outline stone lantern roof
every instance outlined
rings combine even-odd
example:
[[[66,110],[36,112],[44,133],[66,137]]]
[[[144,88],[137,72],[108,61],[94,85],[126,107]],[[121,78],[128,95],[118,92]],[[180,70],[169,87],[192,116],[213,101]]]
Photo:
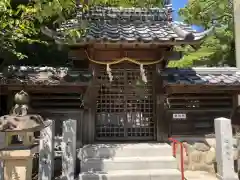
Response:
[[[29,110],[28,104],[29,100],[29,96],[28,95],[25,91],[20,91],[22,92],[17,93],[14,98],[16,104],[15,105],[9,115],[5,115],[1,117],[0,118],[0,131],[5,132],[31,132],[38,131],[42,129],[48,125],[43,119],[40,115],[34,114],[28,114]]]

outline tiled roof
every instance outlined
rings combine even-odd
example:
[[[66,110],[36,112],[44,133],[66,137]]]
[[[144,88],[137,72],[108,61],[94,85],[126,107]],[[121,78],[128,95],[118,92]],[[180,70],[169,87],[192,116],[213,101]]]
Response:
[[[85,35],[80,38],[76,39],[75,43],[84,44],[97,42],[124,43],[136,43],[140,42],[147,43],[158,43],[167,42],[173,44],[175,42],[179,42],[185,44],[190,42],[199,41],[202,39],[212,31],[212,29],[199,33],[195,31],[189,26],[183,23],[172,22],[169,13],[172,13],[171,4],[162,9],[158,8],[143,9],[139,8],[124,8],[96,7],[91,9],[84,14],[78,13],[76,18],[65,21],[56,31],[51,30],[46,27],[42,28],[42,32],[47,35],[55,39],[57,43],[63,44],[67,43],[65,30],[74,29],[79,30],[83,27],[87,29]]]
[[[64,67],[59,68],[47,67],[41,67],[19,66],[21,67],[14,66],[10,66],[0,73],[0,85],[19,85],[23,84],[34,85],[78,85],[83,84],[87,85],[91,78],[92,77],[90,72],[86,70],[72,70],[68,68]],[[240,70],[236,68],[232,68],[228,67],[224,68],[218,68],[220,67],[212,68],[205,67],[201,68],[190,68],[186,69],[182,68],[167,68],[161,72],[161,76],[163,77],[165,84],[177,84],[192,85],[199,84],[222,85],[240,85]]]
[[[134,23],[123,23],[125,22],[119,23],[102,23],[92,22],[87,28],[86,35],[77,40],[78,42],[85,41],[89,42],[94,41],[104,41],[117,42],[121,41],[134,42],[150,42],[173,41],[171,42],[178,41],[187,41],[200,40],[207,35],[209,31],[202,33],[198,33],[185,24],[181,23],[159,22],[152,23],[148,22]],[[68,23],[67,28],[74,27],[74,22],[73,22],[71,27]],[[63,31],[64,29],[63,27],[57,31]]]
[[[41,67],[19,66],[21,67],[13,66],[9,66],[9,67],[5,69],[1,74],[0,72],[0,85],[19,85],[23,84],[32,85],[78,85],[88,83],[91,78],[91,73],[86,70],[87,71],[81,70],[82,71],[73,70],[64,67],[60,68],[46,67]]]
[[[236,68],[225,67],[223,68],[218,67],[212,68],[205,67],[203,68],[190,68],[186,69],[180,68],[168,68],[164,70],[161,74],[164,79],[165,84],[181,84],[190,85],[199,84],[220,85],[240,85],[240,70]]]

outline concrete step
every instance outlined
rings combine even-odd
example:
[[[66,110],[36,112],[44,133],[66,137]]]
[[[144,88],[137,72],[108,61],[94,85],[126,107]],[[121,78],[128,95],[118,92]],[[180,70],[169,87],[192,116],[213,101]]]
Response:
[[[181,179],[181,175],[179,171],[175,169],[165,169],[161,170],[157,169],[158,170],[155,169],[151,170],[131,170],[115,171],[111,171],[107,173],[81,173],[79,176],[79,180],[179,180]]]
[[[139,170],[160,169],[177,169],[177,162],[175,158],[171,156],[160,156],[158,157],[117,157],[110,159],[92,158],[83,160],[82,163],[82,172],[87,172],[91,170],[94,171],[98,171],[107,172],[117,170]]]
[[[84,146],[79,154],[80,155],[82,151],[82,156],[78,157],[81,159],[88,158],[103,158],[124,157],[147,157],[168,156],[172,156],[172,150],[171,146],[165,143],[135,143],[131,144],[130,143],[126,144],[93,144]]]

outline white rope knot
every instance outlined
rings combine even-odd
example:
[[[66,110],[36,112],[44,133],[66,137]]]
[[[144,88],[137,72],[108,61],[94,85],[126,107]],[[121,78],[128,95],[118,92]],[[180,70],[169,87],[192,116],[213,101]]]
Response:
[[[113,80],[113,78],[110,66],[111,65],[107,64],[107,68],[106,69],[109,79],[110,82],[114,81]]]
[[[145,69],[143,68],[143,64],[141,64],[140,67],[140,74],[143,82],[146,83],[147,83],[147,78],[145,73]]]

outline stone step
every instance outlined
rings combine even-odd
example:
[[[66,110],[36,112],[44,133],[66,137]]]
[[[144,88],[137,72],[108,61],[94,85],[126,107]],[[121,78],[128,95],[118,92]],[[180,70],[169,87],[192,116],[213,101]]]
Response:
[[[178,170],[174,169],[163,169],[161,170],[157,169],[154,169],[150,170],[131,170],[115,171],[111,171],[107,173],[81,173],[79,176],[79,180],[180,180],[181,178],[181,174]]]
[[[82,172],[94,171],[98,171],[107,172],[117,170],[139,170],[160,169],[176,169],[177,167],[177,162],[175,158],[171,156],[160,156],[158,157],[117,157],[109,159],[96,158],[92,158],[86,159],[83,161],[81,166],[82,168]]]
[[[218,177],[217,179],[216,175],[208,173],[209,172],[201,171],[186,171],[184,172],[185,178],[187,180],[218,180]]]
[[[167,156],[172,156],[172,150],[171,146],[165,143],[135,143],[131,144],[130,143],[126,144],[96,144],[86,145],[82,148],[80,153],[78,154],[80,155],[82,151],[82,156],[78,157],[81,159],[88,158],[102,158],[123,157],[148,157]]]

